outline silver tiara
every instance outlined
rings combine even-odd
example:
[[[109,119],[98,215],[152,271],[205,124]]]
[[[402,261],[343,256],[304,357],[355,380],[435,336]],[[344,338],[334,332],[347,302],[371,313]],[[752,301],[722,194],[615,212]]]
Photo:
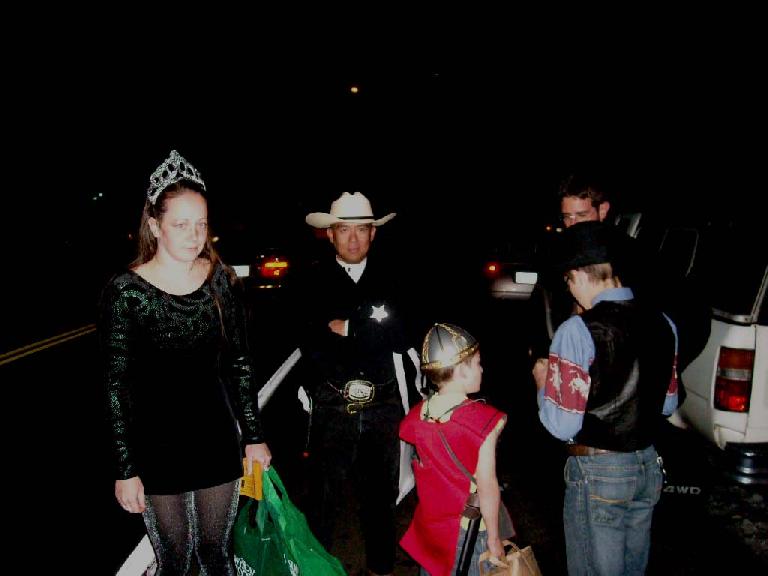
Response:
[[[205,191],[205,184],[198,170],[194,167],[175,150],[172,150],[169,156],[152,174],[150,178],[150,185],[147,192],[147,196],[151,204],[154,204],[160,192],[168,186],[184,179],[198,183]]]

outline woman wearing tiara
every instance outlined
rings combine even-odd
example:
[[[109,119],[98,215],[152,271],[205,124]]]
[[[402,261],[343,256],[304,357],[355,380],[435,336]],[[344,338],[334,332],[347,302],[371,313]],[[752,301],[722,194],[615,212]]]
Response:
[[[142,514],[158,563],[157,576],[187,573],[195,554],[205,575],[235,575],[231,549],[232,526],[238,509],[239,479],[243,473],[241,442],[249,474],[254,460],[267,469],[272,456],[262,436],[251,356],[247,344],[244,308],[232,286],[232,275],[215,253],[209,236],[204,183],[198,171],[174,150],[161,166],[152,174],[139,230],[138,254],[128,270],[113,277],[104,289],[100,309],[100,341],[103,354],[116,472],[115,495],[120,505],[129,512]]]

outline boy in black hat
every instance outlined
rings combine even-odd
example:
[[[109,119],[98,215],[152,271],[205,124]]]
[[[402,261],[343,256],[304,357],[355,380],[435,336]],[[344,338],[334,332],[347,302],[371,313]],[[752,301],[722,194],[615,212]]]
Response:
[[[644,574],[648,558],[652,515],[663,485],[661,464],[653,444],[656,431],[664,416],[671,414],[677,406],[677,335],[675,325],[662,313],[637,303],[630,288],[622,285],[619,274],[624,255],[623,240],[614,229],[599,222],[581,222],[564,230],[559,263],[569,290],[585,311],[565,321],[555,333],[547,360],[539,360],[532,371],[537,384],[540,420],[551,434],[566,442],[569,456],[565,469],[566,489],[563,513],[569,574]]]

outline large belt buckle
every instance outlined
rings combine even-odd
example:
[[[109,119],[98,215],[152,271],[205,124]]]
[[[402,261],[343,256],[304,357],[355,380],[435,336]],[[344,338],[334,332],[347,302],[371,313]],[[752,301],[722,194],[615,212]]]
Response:
[[[343,392],[343,396],[349,403],[346,407],[348,414],[354,414],[373,400],[375,393],[375,386],[370,381],[364,380],[350,380],[345,385]]]

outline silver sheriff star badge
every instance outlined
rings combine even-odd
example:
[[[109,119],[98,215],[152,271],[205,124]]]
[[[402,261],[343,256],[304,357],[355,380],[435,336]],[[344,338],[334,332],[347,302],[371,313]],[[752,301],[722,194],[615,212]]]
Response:
[[[379,306],[372,306],[372,312],[370,318],[377,320],[379,322],[389,316],[388,312],[386,310],[384,305]]]

